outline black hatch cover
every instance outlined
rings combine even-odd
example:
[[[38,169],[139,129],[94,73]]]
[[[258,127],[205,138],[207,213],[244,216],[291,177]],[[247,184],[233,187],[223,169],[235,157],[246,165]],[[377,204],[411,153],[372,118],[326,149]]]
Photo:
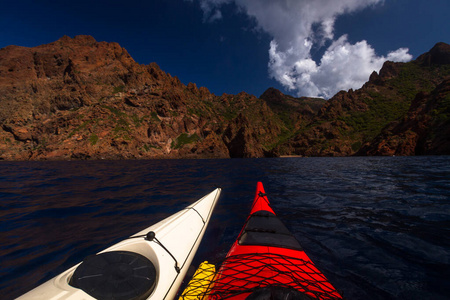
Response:
[[[137,253],[126,251],[111,251],[87,257],[76,269],[70,283],[73,286],[81,289],[96,299],[135,300],[142,299],[146,299],[151,293],[155,287],[156,279],[156,269],[151,261],[145,257]]]
[[[297,250],[302,250],[302,248],[295,238],[276,215],[268,211],[259,211],[250,216],[239,239],[239,245],[255,245],[272,246],[292,249]]]

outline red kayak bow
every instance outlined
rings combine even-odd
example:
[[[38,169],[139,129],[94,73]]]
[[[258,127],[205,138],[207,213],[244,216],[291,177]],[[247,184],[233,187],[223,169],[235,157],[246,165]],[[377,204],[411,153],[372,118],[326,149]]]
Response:
[[[206,299],[343,299],[327,279],[316,267],[295,238],[278,218],[272,209],[261,182],[258,182],[255,197],[250,214],[241,232],[228,253],[207,293]]]

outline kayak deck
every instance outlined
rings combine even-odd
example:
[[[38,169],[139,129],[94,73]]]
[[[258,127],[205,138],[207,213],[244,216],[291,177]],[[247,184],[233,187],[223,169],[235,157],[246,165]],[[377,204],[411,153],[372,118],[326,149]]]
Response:
[[[213,280],[207,281],[203,278],[200,283],[209,287],[201,295],[196,298],[188,297],[196,292],[186,292],[182,294],[181,299],[310,299],[342,299],[342,297],[306,254],[299,243],[276,215],[272,209],[263,188],[262,183],[258,182],[257,189],[251,212],[238,237],[231,248]],[[199,286],[200,282],[194,283]]]
[[[19,299],[111,299],[154,299],[158,300],[174,298],[186,274],[205,232],[221,192],[220,187],[185,208],[95,255],[88,256],[80,264],[76,265],[20,297]]]

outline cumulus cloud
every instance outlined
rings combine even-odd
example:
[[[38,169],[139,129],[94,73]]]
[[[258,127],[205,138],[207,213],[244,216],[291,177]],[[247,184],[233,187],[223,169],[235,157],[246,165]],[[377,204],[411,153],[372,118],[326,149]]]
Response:
[[[382,4],[384,0],[238,0],[198,0],[203,11],[205,20],[215,20],[220,19],[216,15],[222,5],[233,2],[250,17],[255,19],[258,27],[271,35],[274,39],[270,42],[268,67],[270,76],[277,80],[287,89],[296,92],[298,96],[318,96],[328,98],[340,90],[347,90],[351,88],[359,88],[366,82],[373,71],[378,71],[386,60],[408,62],[412,57],[406,48],[402,48],[389,53],[385,56],[378,56],[372,46],[364,40],[351,45],[346,34],[335,39],[334,32],[335,20],[341,15],[351,13],[369,7]],[[319,62],[312,59],[311,50],[323,47],[328,46]]]
[[[291,65],[291,63],[286,63],[287,59],[283,59],[284,53],[277,50],[277,44],[272,41],[269,54],[270,56],[269,68],[272,76],[290,90],[296,90],[298,95],[321,96],[327,98],[331,97],[340,90],[347,90],[350,88],[357,88],[361,87],[363,83],[367,81],[370,75],[374,70],[378,71],[386,60],[399,61],[409,61],[412,57],[408,53],[408,49],[402,48],[388,54],[387,57],[381,56],[377,56],[374,49],[364,40],[353,44],[349,43],[345,34],[328,46],[319,63],[317,63],[310,58],[300,58]]]

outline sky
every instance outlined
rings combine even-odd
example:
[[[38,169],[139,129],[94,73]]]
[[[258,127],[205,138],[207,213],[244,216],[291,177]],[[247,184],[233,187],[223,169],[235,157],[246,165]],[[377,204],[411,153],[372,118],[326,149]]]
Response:
[[[178,78],[184,83],[195,82],[199,87],[204,86],[218,96],[224,93],[235,94],[244,91],[259,97],[268,87],[274,87],[289,95],[331,98],[337,91],[359,88],[366,82],[373,71],[378,71],[386,60],[407,62],[430,50],[438,42],[450,43],[450,0],[444,0],[147,0],[109,1],[101,0],[58,1],[54,0],[18,1],[3,1],[0,13],[0,48],[10,45],[31,47],[52,42],[64,36],[91,35],[98,41],[117,42],[126,49],[138,63],[145,64],[155,62],[165,71]]]

